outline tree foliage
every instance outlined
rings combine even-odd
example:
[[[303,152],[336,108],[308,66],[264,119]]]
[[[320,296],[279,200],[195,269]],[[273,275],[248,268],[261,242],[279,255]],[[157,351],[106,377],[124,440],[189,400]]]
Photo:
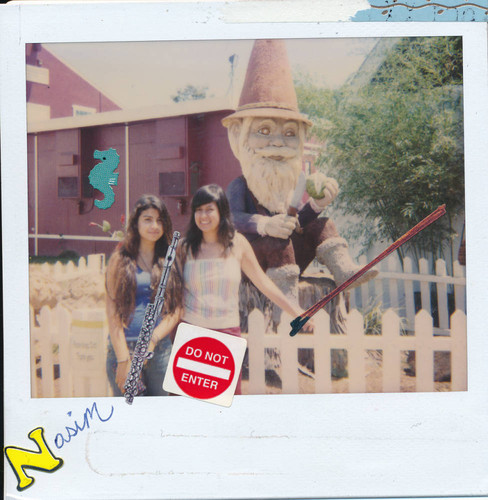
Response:
[[[361,217],[361,223],[355,226],[355,235],[362,238],[368,248],[379,239],[395,240],[441,204],[446,204],[447,215],[417,236],[399,252],[401,260],[409,247],[418,257],[430,255],[440,256],[454,234],[452,227],[453,218],[464,205],[464,170],[462,96],[462,54],[461,39],[456,37],[431,37],[433,38],[403,39],[388,51],[383,62],[366,85],[359,89],[346,86],[336,91],[319,89],[303,76],[297,83],[297,91],[300,107],[314,122],[313,134],[326,145],[317,160],[318,168],[337,178],[341,188],[338,203],[343,212]]]
[[[371,87],[378,86],[382,87],[386,86],[405,92],[415,92],[419,90],[450,85],[462,85],[463,72],[462,51],[462,37],[425,37],[419,38],[415,37],[402,39],[389,53],[371,80]]]

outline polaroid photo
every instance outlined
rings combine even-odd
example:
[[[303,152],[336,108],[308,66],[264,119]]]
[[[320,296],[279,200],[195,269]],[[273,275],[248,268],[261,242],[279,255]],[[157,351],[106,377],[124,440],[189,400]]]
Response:
[[[2,10],[2,144],[5,395],[5,490],[8,498],[328,498],[486,496],[487,447],[483,313],[486,230],[484,226],[487,102],[487,27],[481,23],[268,23],[236,21],[231,4],[127,4],[15,5]],[[225,408],[170,394],[162,385],[179,322],[246,339],[247,349],[231,407]],[[154,319],[154,332],[147,349],[155,354],[139,366],[138,392],[129,406],[122,397],[148,304],[154,301],[174,230],[183,235],[165,285],[163,313]],[[443,204],[447,212],[360,276],[361,270]],[[301,332],[292,336],[290,322],[350,279],[352,284],[313,315]]]

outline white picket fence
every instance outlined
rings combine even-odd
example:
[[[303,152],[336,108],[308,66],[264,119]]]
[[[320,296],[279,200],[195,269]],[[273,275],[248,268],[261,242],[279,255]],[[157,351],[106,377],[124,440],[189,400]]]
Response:
[[[265,394],[267,391],[265,379],[265,348],[277,349],[281,362],[280,372],[283,394],[299,394],[298,349],[306,348],[314,350],[314,367],[315,393],[332,393],[331,349],[342,349],[347,350],[348,389],[350,393],[366,393],[366,368],[367,350],[382,350],[382,392],[401,392],[401,356],[403,351],[415,351],[416,391],[429,392],[434,390],[434,351],[447,351],[451,353],[451,391],[466,390],[467,369],[466,338],[466,317],[463,311],[456,311],[451,317],[451,336],[435,336],[431,316],[424,310],[418,311],[414,321],[414,335],[400,335],[400,317],[391,309],[385,312],[382,318],[382,335],[364,335],[363,316],[355,308],[347,314],[347,334],[330,334],[328,314],[322,310],[314,316],[314,334],[301,333],[293,337],[289,337],[291,317],[284,316],[276,334],[264,334],[264,317],[260,311],[254,310],[249,316],[249,333],[243,335],[248,341],[249,363],[249,380],[247,394]]]
[[[111,395],[105,372],[105,364],[108,329],[104,309],[82,309],[71,312],[59,303],[54,309],[44,306],[36,316],[31,306],[30,315],[31,353],[31,387],[32,397],[51,397],[104,396]],[[36,267],[42,273],[60,282],[94,273],[102,275],[105,271],[105,254],[91,254],[86,258],[81,256],[77,266],[71,261],[65,264],[58,262],[54,264],[46,263]]]
[[[281,365],[282,393],[299,394],[298,349],[314,349],[314,393],[332,393],[331,360],[331,349],[347,350],[348,392],[366,392],[365,359],[369,350],[382,350],[382,392],[397,392],[401,390],[401,355],[403,351],[415,351],[416,391],[434,391],[433,357],[435,351],[447,351],[451,353],[451,390],[466,390],[466,347],[465,284],[464,271],[456,262],[454,277],[447,276],[444,261],[436,261],[436,275],[427,275],[427,261],[419,261],[420,274],[411,272],[412,262],[406,259],[404,273],[399,271],[396,259],[390,257],[381,269],[378,278],[350,292],[350,311],[347,317],[347,335],[330,334],[328,314],[321,310],[314,318],[315,328],[314,334],[299,334],[293,338],[289,336],[291,318],[284,317],[277,334],[264,334],[264,319],[261,312],[254,310],[249,316],[249,332],[242,335],[248,339],[249,363],[249,380],[246,393],[263,394],[267,392],[265,377],[265,349],[275,349],[279,354]],[[108,331],[104,309],[77,310],[72,314],[61,304],[52,310],[45,305],[35,319],[31,309],[31,383],[33,397],[111,396],[105,370],[105,365]],[[43,264],[46,273],[61,280],[91,272],[103,273],[105,264],[103,253],[80,259],[79,264]],[[389,308],[382,317],[382,335],[364,335],[363,316],[354,307],[370,302],[370,297],[379,297]],[[439,327],[433,328],[430,283],[436,283]],[[456,311],[450,317],[448,311],[448,288],[453,290]],[[406,318],[409,332],[415,335],[400,335],[400,317]],[[415,313],[414,291],[420,292],[421,310]],[[36,376],[40,370],[42,377]]]
[[[108,328],[104,309],[83,309],[71,312],[59,303],[53,310],[45,305],[37,316],[37,326],[34,319],[34,312],[31,308],[31,377],[32,397],[76,397],[107,396],[111,395],[105,368],[107,353]]]
[[[38,268],[41,272],[54,279],[59,280],[74,278],[79,276],[83,276],[87,273],[101,273],[105,272],[105,254],[91,254],[86,257],[80,257],[77,266],[73,261],[69,261],[65,264],[59,261],[53,264],[46,262],[38,266]]]
[[[45,305],[37,316],[37,326],[35,323],[34,312],[31,308],[31,379],[32,397],[76,397],[109,396],[110,391],[105,369],[108,329],[104,309],[87,309],[71,312],[59,303],[53,310]]]
[[[393,310],[388,310],[382,317],[382,335],[364,335],[363,316],[356,310],[349,311],[347,318],[347,334],[330,334],[328,314],[321,310],[314,318],[315,329],[313,334],[299,334],[294,337],[289,336],[291,318],[284,317],[277,334],[264,334],[264,317],[260,311],[254,309],[249,318],[249,333],[242,336],[248,339],[249,371],[248,394],[263,394],[267,392],[265,377],[265,349],[269,348],[278,350],[281,363],[282,394],[299,394],[298,349],[314,349],[314,393],[332,393],[331,349],[343,349],[347,351],[348,389],[351,393],[366,392],[366,374],[365,369],[368,350],[380,350],[382,354],[382,392],[401,392],[401,351],[415,351],[416,391],[429,392],[434,390],[434,351],[446,351],[451,353],[451,391],[466,390],[466,317],[463,311],[457,311],[452,315],[450,337],[434,335],[431,316],[423,309],[415,316],[415,336],[400,335],[400,319]],[[32,397],[46,397],[109,396],[110,391],[105,371],[107,336],[107,326],[103,309],[75,311],[73,315],[60,304],[54,310],[44,306],[38,317],[39,327],[31,323],[32,367]],[[55,379],[54,365],[59,365],[59,379]],[[42,369],[42,378],[37,377],[35,372]]]
[[[394,253],[375,267],[380,272],[375,279],[349,292],[349,299],[350,309],[366,309],[373,301],[380,302],[384,309],[393,308],[402,317],[406,320],[406,327],[409,331],[414,329],[416,312],[415,301],[415,294],[419,296],[420,309],[426,311],[432,315],[436,312],[438,317],[438,326],[434,326],[434,333],[442,335],[449,334],[449,296],[454,299],[454,306],[451,311],[459,310],[466,313],[466,293],[465,268],[455,261],[453,265],[454,276],[448,276],[445,261],[440,259],[435,262],[435,275],[429,274],[429,265],[427,259],[420,259],[418,263],[419,273],[413,273],[413,261],[408,257],[404,259],[404,272],[397,257]],[[431,302],[431,288],[433,284],[436,288],[437,296],[436,304]],[[365,256],[361,256],[358,263],[363,267],[367,262]],[[311,269],[318,269],[322,266],[315,264]]]

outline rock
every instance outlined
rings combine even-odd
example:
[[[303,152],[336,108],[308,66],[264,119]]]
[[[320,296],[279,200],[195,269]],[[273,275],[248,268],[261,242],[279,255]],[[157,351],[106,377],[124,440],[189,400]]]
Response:
[[[63,286],[63,304],[71,310],[80,308],[99,307],[104,307],[105,294],[104,275],[97,273],[91,273],[80,276],[64,281]]]
[[[53,309],[58,302],[61,292],[61,286],[52,277],[48,276],[39,269],[33,269],[31,271],[29,277],[29,302],[36,312],[46,305]]]
[[[105,278],[104,274],[96,273],[87,273],[76,276],[65,276],[62,274],[56,277],[48,273],[40,266],[32,263],[29,268],[30,302],[36,313],[45,305],[54,308],[59,302],[70,310],[95,307],[99,308],[104,307],[105,301]]]

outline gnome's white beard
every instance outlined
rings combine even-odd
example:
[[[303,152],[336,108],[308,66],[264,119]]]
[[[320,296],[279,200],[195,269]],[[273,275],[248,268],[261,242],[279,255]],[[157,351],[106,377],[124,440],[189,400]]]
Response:
[[[286,213],[292,195],[297,183],[298,177],[301,171],[301,155],[299,154],[293,157],[280,160],[262,156],[254,151],[250,149],[246,141],[241,150],[240,161],[243,174],[247,182],[249,188],[260,204],[266,208],[272,213]]]

